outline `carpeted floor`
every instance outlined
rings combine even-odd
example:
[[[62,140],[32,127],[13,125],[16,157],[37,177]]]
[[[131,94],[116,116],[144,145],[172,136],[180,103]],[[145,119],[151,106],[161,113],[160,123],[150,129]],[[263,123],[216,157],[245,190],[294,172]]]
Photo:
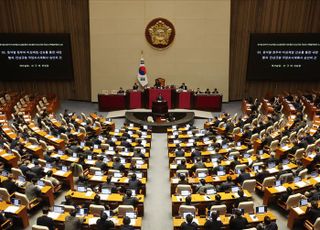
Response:
[[[145,201],[145,215],[143,219],[143,230],[172,230],[171,199],[169,177],[169,172],[167,152],[167,138],[166,134],[153,134],[151,151],[150,166],[148,171],[147,194]],[[96,103],[72,101],[62,101],[58,112],[63,112],[66,107],[70,112],[74,112],[78,113],[83,112],[87,114],[91,112],[98,112],[98,107]],[[289,229],[286,227],[287,221],[287,217],[277,208],[272,206],[269,208],[277,217],[277,222],[280,230]],[[222,111],[232,114],[236,113],[241,114],[240,108],[241,104],[240,102],[223,103]],[[35,224],[37,217],[41,215],[41,211],[37,211],[30,216],[30,227],[27,229],[31,229],[32,224]],[[253,199],[256,206],[262,204],[262,200],[260,196],[253,194]],[[205,119],[195,119],[195,126],[202,128],[205,121]],[[119,119],[114,119],[117,128],[122,126],[125,119],[121,118]],[[58,205],[64,198],[64,193],[61,193],[55,200]],[[102,115],[107,116],[107,113],[98,113]],[[295,229],[303,229],[300,225]],[[220,114],[218,113],[212,113],[213,116]]]

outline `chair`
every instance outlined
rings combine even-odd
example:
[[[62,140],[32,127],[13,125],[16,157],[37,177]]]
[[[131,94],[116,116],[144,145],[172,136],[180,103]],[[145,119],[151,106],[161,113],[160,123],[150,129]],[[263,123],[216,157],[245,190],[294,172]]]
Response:
[[[303,169],[303,170],[299,172],[298,176],[303,179],[307,176],[308,171],[307,167],[306,169]]]
[[[285,208],[286,210],[290,210],[291,207],[295,207],[299,206],[299,203],[301,199],[302,195],[299,193],[295,194],[289,196],[287,202],[286,200],[286,204]]]
[[[46,160],[42,159],[39,158],[38,160],[39,164],[43,167],[45,167],[47,162]]]
[[[196,177],[200,177],[199,176],[200,173],[204,173],[206,176],[209,175],[209,172],[207,168],[198,168],[200,169],[196,169],[195,173]]]
[[[34,224],[36,225],[32,225],[32,230],[49,230],[49,228],[45,226],[38,225]]]
[[[75,207],[72,205],[64,205],[64,211],[69,213],[74,210],[75,210]]]
[[[236,135],[240,133],[241,130],[240,127],[237,127],[233,129],[232,134],[232,135]]]
[[[56,193],[60,191],[62,187],[61,184],[59,184],[55,186],[53,184],[50,180],[44,179],[41,180],[44,181],[46,186],[49,186],[53,188],[54,193]]]
[[[239,164],[241,165],[236,165],[235,168],[235,170],[240,170],[244,169],[245,170],[248,166],[245,164]]]
[[[249,180],[245,180],[242,185],[242,189],[245,190],[250,191],[248,192],[253,193],[255,190],[256,184],[256,180],[254,179],[247,179]]]
[[[283,136],[281,139],[280,144],[286,144],[287,143],[289,139],[288,136]]]
[[[0,188],[0,195],[3,201],[10,202],[10,194],[9,194],[7,189],[5,188]]]
[[[275,184],[276,178],[273,176],[269,177],[264,178],[263,182],[261,183],[263,184],[261,184],[257,182],[256,187],[258,190],[263,191],[266,189],[264,188],[271,187]]]
[[[18,179],[19,176],[24,176],[24,175],[20,169],[16,168],[11,168],[11,169],[13,176],[14,179]]]
[[[17,151],[19,150],[13,149],[11,150],[14,155],[18,158],[18,161],[21,161],[22,158],[19,152]]]
[[[220,215],[225,215],[227,212],[227,208],[225,204],[221,204],[223,205],[212,205],[210,209],[210,211],[211,211],[215,210],[219,212]]]
[[[238,206],[239,209],[244,209],[244,212],[247,213],[254,213],[254,202],[252,201],[247,201],[243,202],[240,202]]]
[[[120,170],[110,169],[108,171],[108,176],[111,175],[109,176],[114,176],[115,173],[120,173]]]
[[[252,135],[250,139],[250,143],[252,143],[253,145],[254,141],[256,141],[259,137],[259,135],[260,134],[256,133]]]
[[[305,152],[308,154],[308,153],[312,153],[314,150],[316,145],[314,144],[309,144],[307,147]]]
[[[79,129],[80,133],[84,133],[82,134],[86,135],[86,129],[85,128],[80,126]]]
[[[318,217],[313,225],[309,220],[306,220],[304,223],[304,227],[308,230],[320,230],[320,217]]]
[[[274,152],[278,147],[279,143],[279,140],[276,140],[272,141],[269,148],[270,152]]]
[[[282,183],[286,183],[292,181],[293,181],[293,173],[287,173],[280,175],[279,179]]]
[[[96,171],[101,171],[101,169],[97,167],[89,167],[89,173],[93,175],[94,175]]]
[[[294,155],[294,159],[297,160],[301,160],[304,156],[304,148],[301,148],[297,149]]]
[[[179,216],[183,216],[184,213],[191,213],[195,215],[196,213],[196,208],[194,206],[188,205],[180,205],[179,207],[178,214],[179,212]]]
[[[106,150],[110,147],[109,144],[101,144],[100,146],[101,150]]]
[[[134,212],[134,206],[130,205],[119,205],[118,208],[118,215],[121,216],[125,216],[127,212]]]
[[[221,122],[218,124],[218,128],[223,128],[225,126],[225,122]]]
[[[230,152],[229,155],[230,156],[234,156],[239,157],[240,156],[240,152],[238,151],[232,151],[234,152]]]
[[[105,211],[105,207],[102,205],[100,205],[90,204],[89,208],[89,212],[93,215],[96,216],[100,216],[103,211]]]
[[[47,151],[51,151],[55,150],[55,147],[50,145],[48,146],[46,142],[42,140],[39,140],[39,142],[43,150]]]
[[[177,170],[176,173],[178,177],[180,174],[184,174],[187,178],[189,175],[189,171],[187,170]]]
[[[65,133],[61,133],[60,135],[61,139],[65,141],[66,145],[67,144],[69,143],[69,139],[67,135]]]
[[[154,80],[156,81],[155,82],[159,81],[161,86],[164,87],[165,87],[165,79],[163,78],[158,78]]]
[[[30,210],[39,205],[40,203],[37,199],[37,198],[34,199],[30,201],[25,194],[19,193],[20,192],[15,192],[14,194],[16,198],[20,200],[22,205],[25,205],[26,206],[28,210]]]
[[[297,135],[297,132],[292,132],[289,137],[290,142],[292,142],[296,139]]]
[[[34,137],[29,137],[29,141],[30,141],[32,145],[39,145],[39,144],[38,140]]]
[[[190,195],[191,193],[192,195],[192,189],[191,185],[188,185],[178,184],[176,189],[176,193],[180,195],[182,195],[183,190],[184,191],[188,191]]]

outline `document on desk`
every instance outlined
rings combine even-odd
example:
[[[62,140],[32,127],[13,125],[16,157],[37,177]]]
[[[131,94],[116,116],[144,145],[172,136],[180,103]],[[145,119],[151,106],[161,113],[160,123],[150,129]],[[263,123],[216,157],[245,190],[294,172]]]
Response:
[[[100,181],[102,181],[102,178],[104,177],[100,176],[93,176],[92,175],[91,180]]]
[[[287,165],[283,165],[283,170],[289,170],[291,168]]]
[[[48,217],[50,217],[55,220],[59,218],[58,217],[60,216],[60,213],[53,212],[49,212],[48,215]]]
[[[99,194],[101,200],[107,201],[109,196],[108,194]]]
[[[67,160],[70,161],[74,162],[77,161],[78,158],[72,157],[68,157]]]
[[[274,168],[270,168],[272,169],[268,169],[269,173],[272,174],[278,172],[278,169]]]
[[[302,215],[306,213],[299,207],[296,207],[292,209],[299,215]]]
[[[86,160],[86,164],[93,165],[95,164],[95,160]]]
[[[300,188],[305,187],[308,185],[307,183],[303,181],[298,181],[300,182],[296,182],[295,185],[296,185]]]
[[[254,221],[259,221],[259,220],[256,215],[252,214],[249,214],[249,215],[252,220],[252,221],[256,222]]]
[[[19,210],[20,207],[18,206],[11,205],[7,207],[4,211],[5,212],[14,213],[18,212],[16,211]]]
[[[93,192],[91,191],[87,191],[85,194],[85,196],[89,197],[92,196]]]
[[[290,147],[286,145],[282,147],[282,150],[286,151],[290,149]]]
[[[93,218],[89,218],[88,224],[91,225],[97,224],[96,223],[99,218],[100,217],[91,217]]]
[[[179,182],[179,178],[172,178],[171,181],[173,183],[178,183]]]
[[[317,180],[315,181],[320,182],[320,177],[315,177],[314,180]]]
[[[114,218],[110,218],[111,221],[116,225],[118,223],[118,219]],[[131,219],[131,221],[132,221],[132,220]]]
[[[286,191],[286,188],[283,186],[279,186],[277,187],[274,188],[279,192],[283,192]]]
[[[65,173],[65,171],[59,170],[57,170],[54,174],[59,176],[63,176]]]

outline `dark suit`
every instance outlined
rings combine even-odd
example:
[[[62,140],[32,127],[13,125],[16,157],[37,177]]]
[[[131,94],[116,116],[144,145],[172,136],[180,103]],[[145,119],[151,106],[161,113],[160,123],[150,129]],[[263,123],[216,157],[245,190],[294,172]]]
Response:
[[[308,220],[312,223],[316,223],[315,222],[318,217],[320,217],[320,209],[318,208],[319,209],[310,208],[310,209],[307,214],[307,216],[306,214]]]
[[[100,219],[98,219],[96,223],[96,230],[106,230],[113,229],[114,227],[114,223],[110,220],[106,220],[104,221]]]
[[[246,173],[242,173],[238,176],[237,181],[240,185],[241,184],[246,180],[251,178],[250,174],[245,172]]]
[[[135,207],[138,205],[138,199],[135,197],[124,197],[122,204],[125,205],[131,205]]]
[[[240,230],[245,229],[248,223],[247,219],[241,216],[242,217],[234,217],[232,216],[230,220],[229,225],[230,226],[229,229],[232,230]]]
[[[135,228],[133,226],[129,225],[125,225],[121,227],[120,230],[135,230]]]
[[[8,193],[11,194],[17,191],[18,188],[14,182],[9,180],[4,180],[6,181],[3,181],[1,185],[2,185],[2,187],[7,189]]]
[[[65,230],[77,230],[81,229],[82,222],[78,217],[68,216],[67,216],[64,223],[65,223]]]
[[[194,222],[193,222],[190,224],[189,224],[185,222],[183,224],[182,222],[180,229],[183,230],[198,230],[198,225]]]
[[[54,230],[55,228],[53,219],[47,216],[48,215],[45,215],[38,217],[37,221],[37,225],[45,226],[49,228],[49,230]]]
[[[264,179],[270,175],[269,171],[262,171],[262,172],[257,174],[256,176],[256,180],[260,183],[262,183]]]
[[[220,230],[223,226],[222,222],[221,221],[213,220],[214,221],[210,220],[207,220],[204,226],[204,229],[207,230]]]

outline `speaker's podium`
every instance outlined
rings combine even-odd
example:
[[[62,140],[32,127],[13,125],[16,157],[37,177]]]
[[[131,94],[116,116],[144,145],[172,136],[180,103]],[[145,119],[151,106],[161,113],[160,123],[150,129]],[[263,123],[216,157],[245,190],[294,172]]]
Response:
[[[168,113],[168,102],[164,100],[157,100],[152,102],[152,112],[155,116],[159,116],[163,117],[167,115]]]

